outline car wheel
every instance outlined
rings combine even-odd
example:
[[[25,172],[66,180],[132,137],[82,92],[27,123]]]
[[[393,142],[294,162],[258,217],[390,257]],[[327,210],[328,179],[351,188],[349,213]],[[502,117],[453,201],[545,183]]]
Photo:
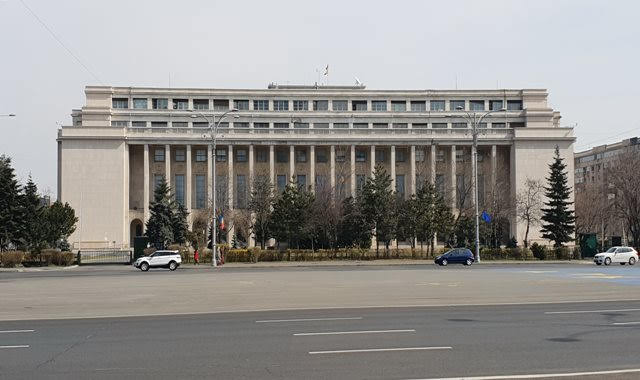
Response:
[[[604,264],[606,265],[610,265],[611,263],[611,258],[607,257],[606,259],[605,257]]]
[[[443,259],[441,263],[442,266],[447,266],[448,262],[446,259]]]
[[[601,262],[597,262],[597,263],[595,264],[599,266],[603,264]]]
[[[141,263],[140,267],[141,271],[148,271],[149,269],[149,264],[145,262]]]
[[[632,256],[629,260],[629,265],[634,265],[636,263],[636,259],[633,257]]]
[[[469,266],[472,265],[472,261],[471,259],[467,259],[465,263],[465,265]]]
[[[623,262],[620,262],[620,265],[624,265],[627,263]]]
[[[177,263],[175,261],[171,261],[169,264],[169,268],[172,272],[173,271],[177,269]]]

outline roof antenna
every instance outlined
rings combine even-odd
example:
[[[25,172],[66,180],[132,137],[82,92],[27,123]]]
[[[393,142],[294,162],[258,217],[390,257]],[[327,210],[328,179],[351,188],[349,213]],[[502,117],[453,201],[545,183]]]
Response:
[[[359,77],[355,77],[355,82],[357,86],[362,86],[362,82],[357,78]]]

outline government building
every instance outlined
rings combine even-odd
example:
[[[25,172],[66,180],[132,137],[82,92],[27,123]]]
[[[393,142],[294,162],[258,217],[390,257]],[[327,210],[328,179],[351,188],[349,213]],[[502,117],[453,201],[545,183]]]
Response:
[[[457,212],[473,206],[471,160],[473,153],[473,124],[478,125],[478,192],[481,211],[489,208],[489,199],[502,205],[505,237],[515,236],[521,245],[525,229],[511,204],[527,179],[545,179],[557,145],[568,166],[569,173],[573,173],[573,128],[560,126],[560,112],[549,107],[545,89],[470,90],[368,90],[363,86],[308,86],[270,84],[267,89],[152,88],[91,86],[85,87],[86,105],[72,112],[72,124],[58,129],[58,198],[75,208],[79,221],[69,241],[75,249],[82,247],[128,248],[135,236],[143,235],[155,184],[167,178],[177,202],[183,204],[192,216],[210,207],[214,185],[218,204],[227,213],[246,208],[253,177],[267,175],[279,192],[292,180],[311,191],[331,191],[336,200],[355,195],[377,164],[383,165],[392,178],[392,185],[399,196],[408,197],[427,181],[433,183]],[[215,163],[209,122],[219,123]],[[529,235],[530,240],[544,242],[535,228]]]

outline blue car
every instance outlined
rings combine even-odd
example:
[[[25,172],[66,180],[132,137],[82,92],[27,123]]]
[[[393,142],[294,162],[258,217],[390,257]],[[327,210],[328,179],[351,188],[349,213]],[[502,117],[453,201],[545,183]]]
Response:
[[[473,264],[475,260],[473,253],[469,249],[463,248],[456,248],[450,250],[443,254],[438,256],[434,260],[434,262],[439,265],[444,266],[448,265],[450,263],[458,263],[463,264],[468,266]]]

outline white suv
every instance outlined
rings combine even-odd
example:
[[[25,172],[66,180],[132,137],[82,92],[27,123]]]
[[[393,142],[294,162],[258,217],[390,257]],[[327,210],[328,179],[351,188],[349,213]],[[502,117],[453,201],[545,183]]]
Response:
[[[638,255],[637,251],[633,248],[629,247],[612,247],[604,253],[599,253],[594,256],[594,262],[598,265],[604,264],[609,265],[614,262],[620,263],[621,265],[625,265],[627,263],[630,265],[634,265],[638,260]]]
[[[141,269],[143,271],[148,271],[152,267],[159,267],[168,268],[173,271],[178,268],[181,263],[181,256],[177,250],[173,251],[169,250],[158,250],[151,254],[151,255],[138,258],[134,263],[134,267]]]

